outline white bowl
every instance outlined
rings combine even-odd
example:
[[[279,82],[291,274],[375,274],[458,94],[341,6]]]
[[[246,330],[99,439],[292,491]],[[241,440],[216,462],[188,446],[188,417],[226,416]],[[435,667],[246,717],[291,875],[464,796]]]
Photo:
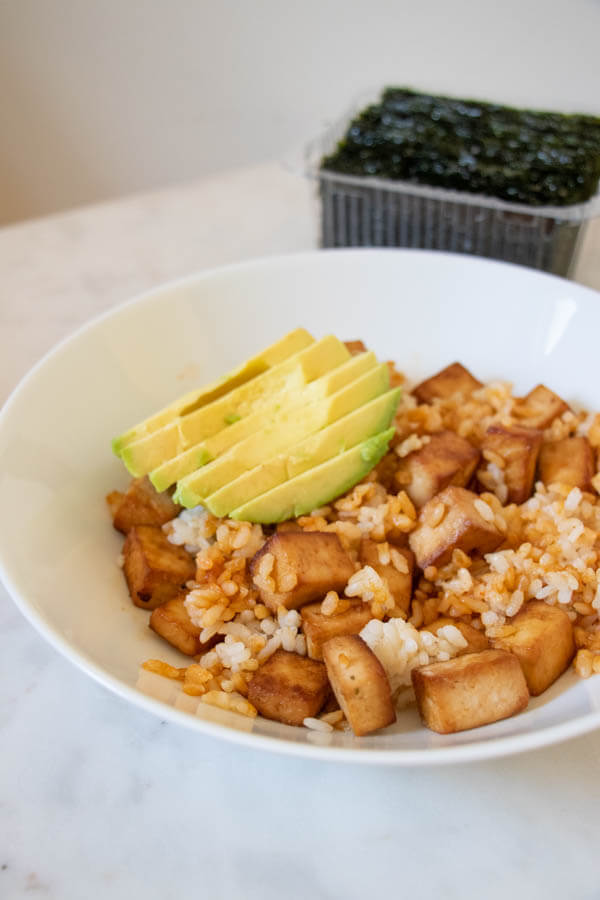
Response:
[[[422,728],[414,708],[402,713],[396,726],[363,739],[340,733],[324,735],[259,719],[253,721],[201,705],[197,716],[145,695],[136,686],[140,662],[154,656],[182,665],[185,660],[147,629],[147,614],[131,605],[117,561],[122,539],[113,531],[104,498],[108,491],[126,485],[127,475],[110,450],[110,439],[179,394],[218,375],[296,326],[303,325],[317,336],[332,332],[344,339],[361,338],[383,358],[394,359],[410,377],[421,378],[458,359],[483,379],[510,379],[519,393],[543,381],[569,400],[600,407],[596,358],[600,318],[600,295],[575,283],[506,264],[424,251],[362,250],[316,252],[246,263],[204,273],[154,290],[89,324],[50,353],[21,383],[0,415],[0,568],[7,588],[27,618],[66,657],[114,692],[162,717],[202,732],[272,750],[364,763],[429,764],[491,757],[549,744],[600,726],[600,677],[582,681],[569,672],[517,717],[479,729],[443,737]]]

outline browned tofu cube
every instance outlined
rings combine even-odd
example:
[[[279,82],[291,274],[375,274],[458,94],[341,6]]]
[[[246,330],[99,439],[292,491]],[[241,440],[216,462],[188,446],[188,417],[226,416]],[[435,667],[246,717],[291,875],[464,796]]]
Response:
[[[458,394],[466,398],[475,390],[482,387],[482,383],[475,378],[464,366],[457,362],[443,369],[435,375],[417,385],[412,392],[420,403],[431,403],[435,398],[446,399]]]
[[[329,685],[325,665],[321,662],[279,649],[260,667],[249,682],[248,691],[248,699],[263,717],[291,725],[302,725],[305,718],[316,716],[323,706],[329,693]]]
[[[523,673],[516,657],[505,651],[492,649],[463,655],[444,662],[433,663],[412,671],[411,676],[419,711],[424,724],[432,730],[442,734],[458,732],[488,724],[512,716],[526,708],[529,698],[529,694]]]
[[[337,700],[355,734],[362,736],[392,724],[397,720],[391,693],[390,684],[384,669],[375,655],[365,642],[357,635],[347,635],[333,638],[323,645],[323,655],[330,683]]]
[[[112,491],[105,498],[108,505],[111,517],[113,520],[113,526],[115,517],[124,499],[124,494],[119,491]]]
[[[484,632],[480,631],[464,621],[450,617],[440,617],[430,624],[420,629],[422,631],[428,631],[436,635],[442,627],[448,626],[452,625],[458,629],[467,642],[467,646],[459,651],[459,655],[480,652],[489,648],[489,642]]]
[[[505,483],[508,491],[507,502],[521,504],[531,496],[535,475],[536,465],[543,437],[542,431],[528,427],[492,425],[484,435],[481,446],[482,453],[487,450],[500,457],[505,463],[503,471]]]
[[[414,565],[414,554],[407,548],[394,548],[394,555],[390,546],[390,562],[383,564],[380,560],[380,545],[375,541],[368,539],[361,539],[359,558],[362,565],[371,567],[386,581],[397,608],[407,613],[409,609],[412,596],[412,589]],[[394,564],[395,552],[401,557]]]
[[[204,653],[222,638],[215,636],[205,643],[200,640],[201,629],[192,623],[184,603],[187,592],[180,592],[172,599],[167,601],[154,609],[150,617],[149,624],[150,628],[185,655],[194,656]]]
[[[250,572],[254,582],[259,591],[262,602],[275,612],[280,605],[290,609],[294,609],[324,596],[329,590],[342,591],[355,570],[352,560],[344,550],[336,534],[323,532],[290,532],[277,532],[270,537],[250,562]]]
[[[361,353],[366,352],[367,349],[363,341],[359,340],[353,340],[349,341],[345,341],[344,343],[351,355],[357,355]]]
[[[566,612],[558,607],[551,606],[542,601],[531,601],[521,611],[507,626],[514,631],[492,641],[493,646],[513,653],[520,663],[531,695],[537,696],[547,689],[568,667],[575,653],[575,645],[572,625]]]
[[[416,528],[409,536],[409,544],[415,555],[417,565],[424,570],[430,565],[441,566],[451,560],[453,549],[459,549],[468,554],[482,555],[497,549],[504,537],[494,524],[491,508],[475,494],[463,488],[451,486],[432,498],[421,510]]]
[[[322,647],[325,642],[336,636],[358,634],[372,617],[370,605],[360,602],[353,602],[350,608],[338,614],[330,615],[324,615],[321,611],[321,602],[306,605],[301,609],[302,623],[302,629],[306,639],[308,656],[314,659],[323,659]]]
[[[184,548],[171,544],[159,526],[138,525],[131,528],[123,546],[124,563],[123,569],[133,603],[141,608],[152,610],[174,597],[195,574],[195,563],[193,557]]]
[[[561,440],[544,443],[541,449],[539,463],[539,476],[544,484],[560,483],[591,492],[593,489],[591,480],[595,474],[594,453],[587,437],[568,437]]]
[[[125,494],[115,491],[111,492],[106,498],[112,515],[114,528],[126,534],[134,525],[162,525],[176,517],[182,508],[174,503],[168,491],[159,493],[154,488],[148,477],[144,477],[132,480]]]
[[[543,430],[549,426],[555,418],[569,410],[568,404],[560,397],[543,384],[539,384],[513,406],[513,415],[527,426]]]
[[[276,532],[280,533],[285,532],[302,532],[303,530],[301,526],[294,520],[287,520],[277,524],[276,527]]]
[[[400,461],[396,478],[398,489],[404,489],[417,507],[421,507],[434,496],[449,485],[464,486],[468,484],[479,462],[480,452],[465,439],[451,431],[443,431],[432,435],[429,442]]]

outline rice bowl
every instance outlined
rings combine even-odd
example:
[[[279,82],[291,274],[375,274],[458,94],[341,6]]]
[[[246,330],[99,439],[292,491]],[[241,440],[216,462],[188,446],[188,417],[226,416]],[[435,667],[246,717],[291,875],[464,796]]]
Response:
[[[345,334],[358,335],[416,377],[427,375],[442,363],[458,357],[487,380],[505,376],[523,390],[539,379],[554,385],[567,399],[594,407],[593,343],[597,320],[597,295],[573,284],[502,265],[422,252],[362,252],[312,254],[230,268],[166,287],[93,323],[55,351],[28,377],[4,409],[0,426],[3,458],[2,492],[6,539],[1,552],[3,579],[25,613],[60,650],[100,681],[141,706],[198,730],[248,741],[253,746],[363,761],[428,763],[480,757],[535,746],[597,726],[594,683],[566,679],[543,704],[536,704],[518,720],[493,725],[484,733],[446,739],[424,734],[414,718],[406,720],[394,734],[357,740],[335,732],[316,735],[327,746],[290,734],[284,726],[263,724],[249,732],[211,718],[199,719],[142,696],[135,688],[139,660],[157,655],[154,636],[141,633],[128,607],[116,560],[119,540],[104,532],[108,519],[100,510],[104,491],[124,482],[116,464],[105,458],[105,436],[123,427],[145,408],[149,411],[190,383],[178,377],[190,361],[203,366],[202,378],[247,355],[255,321],[262,322],[254,347],[296,322],[299,303],[303,321],[322,334],[345,318]],[[225,344],[217,348],[204,327],[209,312],[215,334],[219,322],[237,321]],[[489,307],[505,310],[494,326],[495,345],[489,341]],[[100,597],[119,597],[116,610],[99,612]],[[26,529],[31,539],[24,555],[16,535]],[[401,306],[403,326],[394,333],[385,323],[397,322]],[[91,496],[100,498],[98,508],[90,510]],[[74,369],[85,391],[72,383]],[[136,340],[143,326],[144,341]]]

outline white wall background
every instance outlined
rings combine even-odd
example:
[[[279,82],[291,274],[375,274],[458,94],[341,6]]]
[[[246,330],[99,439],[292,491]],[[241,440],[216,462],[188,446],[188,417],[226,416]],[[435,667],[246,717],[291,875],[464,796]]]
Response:
[[[285,154],[313,136],[367,88],[394,83],[533,106],[600,113],[600,0],[228,0],[0,0],[0,223],[41,214]]]

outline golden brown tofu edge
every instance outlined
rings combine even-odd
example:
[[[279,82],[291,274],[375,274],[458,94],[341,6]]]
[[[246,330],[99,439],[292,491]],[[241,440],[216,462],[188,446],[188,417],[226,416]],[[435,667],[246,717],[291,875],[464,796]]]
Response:
[[[502,542],[503,536],[492,521],[483,518],[476,505],[482,499],[472,492],[460,487],[448,487],[425,504],[420,513],[417,526],[409,536],[409,546],[414,553],[417,565],[423,570],[432,565],[442,565],[449,561],[454,549],[459,549],[468,554],[475,553],[482,555],[494,551]],[[490,509],[491,519],[493,514]]]
[[[323,655],[330,683],[337,700],[356,736],[361,737],[393,724],[397,719],[388,678],[381,664],[371,649],[358,635],[346,635],[333,638],[323,645]]]
[[[330,690],[325,665],[321,662],[279,649],[261,666],[251,679],[248,686],[248,699],[263,717],[290,725],[302,725],[305,718],[314,717],[318,714],[327,699]]]
[[[123,571],[133,603],[141,608],[151,610],[174,597],[195,574],[194,558],[181,547],[171,544],[158,526],[141,525],[131,528],[123,545]]]
[[[337,535],[327,532],[284,531],[273,534],[250,562],[250,574],[259,591],[262,602],[275,612],[279,606],[295,609],[324,596],[329,590],[342,591],[355,570],[353,562],[343,548]],[[262,564],[267,553],[273,555],[273,564],[264,578],[261,573]],[[275,584],[275,591],[270,587],[268,581],[271,577]]]
[[[492,641],[493,647],[513,653],[521,664],[528,686],[531,696],[539,696],[566,671],[575,653],[575,647],[573,627],[566,612],[558,607],[551,606],[543,601],[531,601],[508,624],[508,632]]]
[[[425,725],[432,730],[442,734],[454,733],[479,727],[513,716],[525,709],[529,700],[529,691],[518,659],[506,650],[489,649],[476,653],[466,654],[444,662],[433,663],[414,670],[411,675],[419,712]]]

